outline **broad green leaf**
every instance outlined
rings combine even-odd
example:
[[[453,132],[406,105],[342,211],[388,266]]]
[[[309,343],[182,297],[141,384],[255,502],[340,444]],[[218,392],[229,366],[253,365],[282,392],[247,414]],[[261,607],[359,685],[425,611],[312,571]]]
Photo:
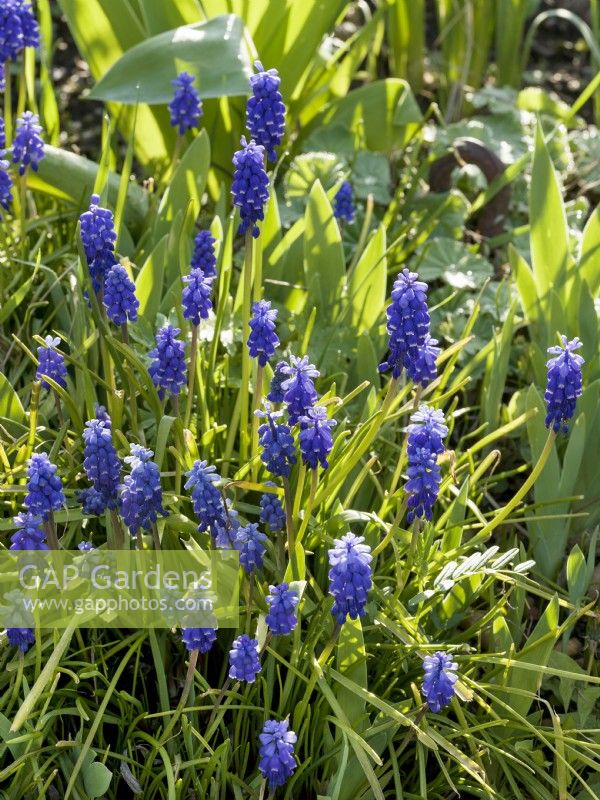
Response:
[[[516,311],[517,301],[515,300],[511,305],[503,324],[501,334],[493,339],[494,348],[488,357],[482,390],[482,401],[483,421],[487,422],[490,430],[496,429],[499,423],[503,392],[506,384],[514,332],[514,319]]]
[[[165,235],[158,243],[150,254],[139,272],[135,282],[136,294],[140,304],[139,311],[139,316],[147,321],[153,330],[154,321],[160,305],[166,263],[168,242],[169,237]]]
[[[600,288],[600,204],[594,210],[587,221],[582,236],[578,270],[581,278],[586,281],[592,296],[595,296]]]
[[[364,690],[368,689],[366,654],[361,623],[360,619],[353,620],[348,617],[341,630],[336,651],[336,669],[349,680]],[[347,689],[339,686],[336,695],[350,722],[357,732],[364,730],[366,701]]]
[[[558,622],[559,606],[558,597],[554,595],[526,642],[523,650],[513,656],[514,661],[535,665],[537,670],[521,669],[516,666],[512,666],[507,670],[506,686],[515,688],[535,694],[540,688],[544,673],[543,669],[547,664],[551,656],[558,633]],[[515,712],[523,716],[527,715],[533,701],[533,697],[528,697],[520,693],[515,693],[510,696],[510,703]]]
[[[465,515],[470,483],[467,477],[462,485],[458,494],[452,504],[444,530],[442,542],[442,552],[447,552],[456,548],[460,545],[462,537],[463,526]]]
[[[24,426],[27,421],[26,415],[20,400],[16,392],[9,381],[4,374],[0,372],[0,417]]]
[[[587,589],[587,566],[585,557],[577,543],[572,549],[567,559],[566,570],[567,584],[570,601],[574,604],[579,603],[584,596]]]
[[[113,773],[102,763],[98,761],[93,761],[82,766],[82,771],[85,789],[90,798],[96,798],[103,797],[107,791],[113,777]]]
[[[385,304],[387,275],[386,236],[385,228],[382,224],[369,241],[351,275],[349,291],[352,305],[352,324],[359,333],[372,329],[379,320]]]
[[[405,145],[414,134],[421,123],[422,117],[408,84],[402,80],[390,78],[372,83],[352,91],[343,98],[331,102],[311,123],[309,127],[310,131],[324,125],[341,125],[358,134],[368,150],[388,153],[393,149]]]
[[[157,240],[169,230],[176,215],[180,211],[185,213],[190,202],[194,203],[197,214],[200,208],[202,196],[205,188],[210,164],[210,145],[207,133],[203,130],[200,134],[187,149],[178,165],[160,204],[157,221],[155,227],[155,239]]]
[[[519,294],[523,311],[529,321],[535,322],[538,318],[539,314],[539,299],[534,278],[533,273],[526,260],[511,243],[508,247],[508,251],[509,261]]]
[[[173,98],[173,88],[171,82],[181,71],[187,71],[196,78],[195,86],[201,98],[218,98],[248,94],[248,78],[251,73],[250,59],[244,38],[244,25],[241,19],[234,15],[223,15],[204,22],[184,26],[158,34],[130,48],[99,81],[91,93],[91,98],[133,105],[137,103],[166,104]]]
[[[95,183],[99,168],[98,164],[84,157],[46,144],[44,150],[45,156],[40,163],[38,172],[27,171],[27,185],[33,189],[63,200],[71,201],[83,208],[88,206]],[[149,197],[145,189],[130,182],[127,191],[127,199],[124,209],[124,221],[128,226],[139,227],[147,216],[149,208]],[[112,208],[116,205],[119,188],[120,176],[114,173],[109,173],[107,183],[107,203]]]
[[[568,442],[564,456],[561,477],[557,491],[558,496],[568,496],[572,495],[574,490],[586,445],[586,422],[584,413],[580,413],[570,429]]]
[[[535,113],[544,113],[549,114],[559,119],[567,119],[570,115],[571,110],[569,105],[558,99],[552,98],[543,88],[531,86],[519,92],[516,104],[519,109]]]
[[[493,270],[489,261],[480,255],[471,251],[467,245],[462,242],[443,237],[430,240],[423,248],[419,255],[418,270],[420,277],[425,281],[432,281],[438,279],[442,279],[455,289],[477,289],[482,287],[486,280],[492,276]]]
[[[530,192],[530,212],[532,265],[538,295],[543,302],[550,289],[554,288],[558,291],[565,285],[569,259],[568,230],[566,216],[561,192],[556,174],[545,143],[541,125],[537,126]]]
[[[380,153],[373,153],[366,150],[361,150],[357,154],[352,167],[352,185],[356,197],[366,200],[370,194],[376,203],[385,204],[391,202],[390,191],[391,178],[389,161],[386,156]]]
[[[304,263],[306,284],[310,298],[309,305],[320,305],[320,311],[329,319],[336,316],[344,284],[345,272],[343,249],[338,225],[328,198],[320,182],[316,181],[310,193],[305,216]]]

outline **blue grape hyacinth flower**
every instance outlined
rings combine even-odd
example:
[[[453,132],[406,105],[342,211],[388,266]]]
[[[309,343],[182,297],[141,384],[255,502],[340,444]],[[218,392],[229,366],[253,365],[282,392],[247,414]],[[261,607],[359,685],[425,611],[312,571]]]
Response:
[[[84,447],[84,458],[83,465],[87,476],[94,488],[103,499],[105,507],[112,509],[117,507],[120,482],[121,465],[112,440],[111,425],[100,419],[96,418],[86,422],[83,433]]]
[[[277,310],[272,309],[269,301],[261,300],[253,304],[251,317],[249,324],[251,331],[247,343],[251,357],[258,358],[258,362],[261,367],[265,367],[279,345],[279,339],[276,332],[276,326]]]
[[[318,397],[313,381],[321,374],[309,360],[308,355],[301,358],[292,355],[289,363],[282,367],[281,371],[288,376],[281,386],[284,393],[284,401],[287,405],[288,415],[290,425],[296,424],[312,408]]]
[[[283,416],[283,411],[272,411],[267,401],[264,410],[258,410],[254,413],[259,417],[266,418],[266,422],[260,425],[258,430],[259,436],[259,443],[262,449],[261,458],[268,471],[277,476],[286,478],[290,476],[291,467],[296,461],[295,444],[289,426],[283,423],[277,423],[277,419]]]
[[[184,644],[189,652],[196,650],[203,654],[209,652],[217,638],[217,631],[213,628],[183,628],[181,637]]]
[[[92,486],[82,490],[77,493],[77,500],[81,503],[84,514],[94,516],[100,516],[105,512],[107,505],[104,495]]]
[[[15,516],[13,520],[18,529],[11,535],[11,550],[47,550],[46,535],[44,530],[42,517],[28,512],[24,512]]]
[[[33,629],[27,628],[7,628],[6,631],[9,645],[18,647],[24,654],[29,648],[29,647],[35,643],[35,634]]]
[[[327,418],[327,410],[322,406],[315,406],[308,410],[306,415],[300,418],[299,444],[303,459],[307,466],[314,470],[320,463],[324,470],[328,468],[328,458],[333,446],[332,428],[337,424],[335,420]]]
[[[438,341],[427,334],[422,346],[418,348],[414,354],[407,362],[407,374],[414,384],[420,384],[424,387],[437,378],[437,368],[436,361],[441,352],[441,348],[437,347]]]
[[[455,693],[455,684],[458,678],[455,671],[459,668],[448,654],[439,651],[431,656],[426,656],[423,661],[424,673],[422,691],[430,708],[434,713],[438,713],[444,707],[449,705]]]
[[[389,358],[378,366],[382,373],[392,368],[393,379],[397,379],[404,368],[413,362],[424,345],[429,332],[430,318],[427,302],[427,285],[418,279],[418,275],[405,268],[397,277],[394,283],[391,295],[392,302],[387,310],[387,331],[389,338]]]
[[[265,70],[261,62],[256,60],[255,67],[258,73],[249,77],[252,94],[247,101],[246,114],[246,124],[253,140],[264,147],[270,160],[275,161],[277,157],[275,147],[279,146],[283,137],[285,129],[285,108],[279,88],[281,79],[276,69]]]
[[[12,149],[13,163],[19,164],[18,174],[23,175],[28,166],[37,172],[39,163],[44,157],[44,143],[41,134],[43,129],[39,122],[39,116],[30,111],[25,111],[16,123],[16,132],[13,143]]]
[[[347,615],[354,619],[364,615],[368,594],[372,587],[371,550],[369,546],[364,543],[364,537],[359,537],[350,532],[338,539],[334,539],[334,547],[328,551],[330,568],[329,573],[329,592],[335,598],[332,612],[339,624],[344,624]]]
[[[13,199],[12,195],[13,183],[9,170],[9,162],[0,158],[0,204],[7,212],[9,209]],[[0,219],[2,219],[2,215],[0,213]]]
[[[139,303],[135,293],[135,285],[131,280],[125,267],[120,264],[114,264],[106,275],[104,286],[104,297],[103,301],[109,318],[115,325],[120,326],[125,324],[129,321],[136,322]]]
[[[341,185],[334,198],[334,215],[337,219],[345,221],[351,225],[355,219],[355,209],[353,201],[353,193],[351,184],[345,180]]]
[[[60,343],[60,338],[49,335],[44,338],[44,345],[39,346],[37,350],[38,358],[39,362],[36,371],[36,380],[39,380],[44,388],[51,389],[50,385],[45,379],[46,377],[51,379],[60,386],[65,388],[67,384],[66,382],[67,370],[65,363],[64,356],[55,349]]]
[[[193,268],[188,275],[183,278],[184,285],[182,296],[183,316],[196,326],[200,324],[201,319],[207,319],[212,308],[211,292],[212,290],[212,278],[207,278],[202,269],[198,268]]]
[[[445,449],[443,441],[449,431],[445,424],[443,412],[423,404],[410,418],[411,423],[407,428],[408,436],[407,451],[408,461],[406,490],[408,494],[407,508],[407,521],[410,525],[416,517],[431,520],[434,504],[437,498],[441,481],[441,474],[437,459]]]
[[[278,787],[283,786],[293,773],[296,767],[294,756],[294,746],[297,740],[295,732],[289,729],[289,723],[287,719],[280,722],[273,720],[267,720],[259,737],[260,744],[259,753],[260,758],[259,767],[262,776],[268,781],[269,788],[272,792]]]
[[[171,83],[175,90],[173,98],[169,104],[171,127],[177,127],[181,136],[188,130],[196,127],[202,115],[202,104],[198,92],[194,87],[195,77],[186,72],[181,72]]]
[[[157,464],[152,461],[154,453],[140,445],[132,444],[130,450],[130,455],[125,458],[125,462],[130,466],[130,474],[125,476],[123,483],[120,487],[120,498],[121,514],[131,534],[135,536],[140,529],[150,529],[157,519],[159,514],[167,516],[162,504],[162,491],[160,481],[160,472]]]
[[[276,494],[269,492],[262,493],[259,503],[260,509],[260,521],[270,527],[271,531],[276,532],[284,529],[286,525],[286,514],[280,499]],[[275,486],[270,480],[266,485]]]
[[[247,525],[238,527],[235,533],[233,543],[235,548],[239,553],[240,564],[248,574],[258,570],[262,567],[266,546],[267,537],[259,528],[257,523],[248,523]]]
[[[198,531],[204,532],[217,526],[223,526],[227,525],[226,513],[221,493],[215,485],[220,479],[215,466],[209,465],[207,461],[197,460],[190,471],[186,473],[187,480],[184,486],[187,491],[191,490],[191,497],[194,511],[199,520]]]
[[[104,282],[108,272],[117,260],[115,254],[115,246],[117,235],[114,226],[114,218],[111,211],[99,205],[100,197],[96,193],[91,197],[89,209],[80,216],[80,234],[88,266],[92,280],[94,291],[98,294],[104,287]]]
[[[186,381],[185,346],[183,342],[176,337],[180,334],[180,329],[167,324],[157,331],[156,338],[156,347],[148,354],[152,361],[148,371],[151,378],[158,390],[159,398],[163,398],[166,391],[170,392],[173,396],[178,396]]]
[[[238,231],[240,235],[245,234],[247,230],[251,230],[253,238],[259,237],[259,229],[256,222],[264,220],[264,209],[269,197],[269,180],[264,167],[264,148],[253,141],[247,143],[244,136],[241,140],[242,149],[236,152],[233,157],[233,162],[235,169],[231,190],[233,197],[233,204],[240,209],[241,222]]]
[[[225,502],[224,507],[224,522],[217,521],[211,528],[211,535],[217,548],[230,550],[235,549],[235,536],[241,524],[239,520],[237,511],[232,506],[232,501],[228,498]]]
[[[0,114],[0,151],[3,151],[5,149],[6,145],[5,124],[4,119]]]
[[[209,230],[200,230],[196,236],[194,242],[194,248],[191,263],[191,269],[201,269],[206,279],[215,278],[217,274],[216,269],[215,240],[212,234]]]
[[[266,597],[266,599],[269,610],[266,616],[266,622],[273,635],[288,635],[294,630],[298,622],[297,613],[297,607],[299,603],[299,599],[297,593],[294,589],[290,588],[288,583],[285,582],[278,586],[273,585],[269,586],[269,593]]]
[[[574,352],[583,346],[578,337],[570,341],[562,334],[561,339],[562,344],[548,348],[548,353],[554,355],[547,363],[547,385],[545,393],[545,399],[547,410],[545,425],[556,433],[560,431],[567,432],[569,420],[574,416],[577,398],[582,395],[582,367],[585,359]]]
[[[50,513],[58,510],[65,505],[65,499],[60,478],[57,473],[57,468],[45,453],[35,453],[29,460],[27,470],[27,492],[24,503],[28,511],[37,516],[47,519]]]
[[[229,653],[229,661],[230,665],[229,676],[232,680],[244,681],[251,683],[255,681],[257,675],[260,671],[259,649],[257,640],[252,638],[246,634],[242,634],[233,641],[232,647]]]
[[[287,372],[283,370],[288,367],[287,361],[281,360],[276,365],[270,386],[270,389],[266,399],[273,403],[280,403],[284,402],[284,392],[282,388],[282,384],[288,377]]]
[[[0,4],[0,61],[3,65],[7,61],[16,59],[24,47],[38,47],[40,43],[39,27],[30,3],[23,0],[3,0]]]

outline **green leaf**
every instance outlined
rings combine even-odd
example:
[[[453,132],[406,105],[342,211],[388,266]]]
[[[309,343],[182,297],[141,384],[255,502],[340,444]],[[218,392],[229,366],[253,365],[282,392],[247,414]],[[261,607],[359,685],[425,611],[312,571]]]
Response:
[[[537,126],[530,192],[530,211],[532,266],[538,294],[543,304],[551,287],[560,290],[566,281],[569,258],[568,233],[567,221],[562,196],[557,177],[546,146],[541,125]]]
[[[345,273],[344,257],[340,233],[330,202],[320,182],[316,181],[311,190],[305,216],[304,261],[306,285],[312,297],[312,304],[320,306],[320,311],[327,319],[336,316],[344,283]],[[319,296],[315,297],[317,291]]]
[[[356,198],[366,199],[371,194],[376,203],[385,204],[389,203],[391,199],[389,189],[391,182],[389,159],[381,153],[373,153],[366,150],[361,150],[357,154],[353,164],[352,173],[352,184]]]
[[[92,99],[96,99],[134,105],[138,103],[165,104],[173,98],[173,87],[171,82],[181,71],[187,71],[196,78],[195,86],[201,98],[216,98],[248,94],[248,78],[251,73],[250,60],[244,37],[244,22],[236,15],[222,15],[201,23],[184,26],[158,34],[132,47],[113,65],[97,84],[90,95]]]
[[[584,596],[587,589],[587,566],[585,556],[577,544],[572,549],[567,559],[566,570],[567,583],[570,602],[577,605]]]
[[[353,620],[348,617],[341,630],[336,651],[336,669],[350,681],[365,690],[368,690],[366,654],[361,623],[360,619]],[[352,726],[358,733],[365,729],[365,715],[366,701],[344,687],[338,687],[336,694],[339,702]]]
[[[529,321],[533,322],[537,320],[539,313],[539,298],[537,294],[535,281],[532,271],[524,257],[519,252],[511,242],[508,247],[508,255],[512,273],[514,277],[519,294],[523,311]]]
[[[104,796],[110,785],[113,776],[111,771],[102,763],[94,760],[93,762],[82,766],[84,784],[87,794],[92,798],[96,798]]]
[[[0,417],[5,419],[22,425],[26,425],[27,419],[21,402],[16,392],[9,381],[4,374],[0,372]]]
[[[372,329],[379,320],[385,304],[387,272],[386,243],[386,233],[384,225],[381,225],[369,241],[351,275],[349,291],[352,305],[352,324],[359,333]]]
[[[594,210],[587,221],[582,236],[578,271],[581,278],[586,281],[589,289],[592,296],[595,296],[600,288],[600,204]]]
[[[552,98],[543,88],[532,86],[522,90],[518,93],[516,105],[518,109],[535,113],[547,113],[559,119],[568,119],[571,114],[570,106],[561,100]]]
[[[169,238],[166,234],[158,243],[150,254],[139,272],[135,282],[136,294],[140,304],[139,311],[139,316],[148,322],[153,330],[156,316],[160,306]]]
[[[207,133],[204,129],[187,149],[178,165],[161,202],[155,227],[155,241],[171,228],[173,219],[179,211],[185,212],[189,203],[193,202],[197,213],[200,209],[202,196],[206,185],[210,163],[210,145]]]
[[[514,661],[537,666],[535,670],[521,669],[517,666],[510,667],[507,672],[506,686],[517,688],[521,691],[527,691],[535,694],[540,687],[544,674],[543,668],[548,664],[558,633],[558,621],[559,607],[558,596],[554,595],[525,644],[524,648],[517,654],[513,656]],[[520,693],[510,694],[510,702],[514,712],[525,717],[528,713],[534,698]]]
[[[390,78],[372,83],[350,92],[345,97],[331,102],[310,124],[310,131],[325,125],[340,125],[358,134],[368,150],[387,153],[406,144],[414,134],[422,122],[422,116],[408,84],[404,80]]]
[[[453,240],[443,237],[439,237],[428,242],[421,250],[417,267],[420,277],[426,282],[442,279],[455,289],[474,289],[481,288],[487,278],[492,277],[493,269],[489,261],[478,254],[471,252],[463,242]]]

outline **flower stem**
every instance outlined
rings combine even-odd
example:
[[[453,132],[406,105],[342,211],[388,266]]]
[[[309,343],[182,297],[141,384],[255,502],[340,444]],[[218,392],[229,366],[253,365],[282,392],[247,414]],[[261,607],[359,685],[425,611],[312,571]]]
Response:
[[[248,459],[249,432],[248,427],[248,396],[250,373],[250,356],[246,344],[249,337],[250,328],[249,324],[250,316],[252,281],[253,251],[253,243],[252,230],[247,230],[245,241],[245,254],[243,270],[242,334],[242,361],[240,419],[239,435],[240,445],[240,463],[245,463]]]
[[[192,333],[190,357],[188,384],[188,391],[186,409],[184,421],[184,427],[189,429],[192,412],[194,393],[197,357],[198,353],[198,325],[192,325]]]
[[[506,519],[515,507],[521,502],[542,472],[553,449],[556,438],[556,433],[551,429],[549,433],[543,449],[529,476],[513,497],[504,507],[500,509],[490,521],[470,542],[480,541],[484,539],[499,525]]]
[[[161,746],[167,739],[178,721],[187,702],[193,683],[195,671],[199,654],[199,650],[195,649],[190,653],[188,666],[185,681],[180,699],[174,713],[166,727],[160,738]]]
[[[293,523],[293,513],[290,487],[288,478],[283,478],[285,500],[286,520],[286,527],[289,557],[291,564],[293,580],[299,580],[299,573],[295,545],[295,537]]]
[[[118,515],[116,509],[111,509],[110,514],[111,521],[112,525],[116,549],[120,550],[124,549],[124,533],[122,525]]]
[[[308,503],[304,511],[304,515],[298,535],[297,540],[300,544],[301,543],[308,525],[309,520],[312,512],[315,497],[318,484],[318,470],[314,468],[311,472],[311,482],[310,493]]]
[[[44,526],[46,530],[46,534],[49,547],[53,550],[59,550],[59,544],[56,530],[56,526],[53,513],[54,512],[50,511],[47,518],[44,523]]]
[[[253,404],[253,410],[251,424],[252,435],[251,436],[251,457],[258,455],[258,434],[259,420],[255,413],[260,407],[262,396],[263,373],[264,369],[259,363],[257,365]],[[253,467],[253,481],[256,482],[258,478],[259,461],[256,460]]]
[[[4,97],[4,112],[5,134],[5,140],[7,149],[11,146],[12,142],[12,96],[11,89],[10,66],[10,61],[7,60],[4,65],[5,84]]]

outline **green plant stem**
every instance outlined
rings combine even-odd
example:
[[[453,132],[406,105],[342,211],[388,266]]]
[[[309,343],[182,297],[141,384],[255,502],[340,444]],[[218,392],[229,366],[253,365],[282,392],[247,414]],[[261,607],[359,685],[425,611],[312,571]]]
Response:
[[[292,571],[292,576],[293,580],[299,580],[299,573],[295,545],[295,538],[293,520],[293,513],[291,495],[291,491],[288,478],[283,477],[286,517],[286,529],[288,545],[288,550]]]
[[[192,332],[189,369],[188,384],[188,392],[185,416],[184,421],[184,427],[189,429],[190,422],[192,413],[197,359],[198,351],[198,325],[192,325]]]
[[[39,401],[41,390],[41,382],[37,380],[33,382],[32,387],[29,408],[29,428],[26,449],[26,456],[24,460],[28,460],[33,452],[37,433],[37,424]]]
[[[251,424],[251,457],[253,458],[258,455],[258,434],[259,420],[255,412],[259,410],[262,399],[262,389],[264,368],[259,364],[257,364],[253,404],[253,410]],[[252,473],[252,478],[255,483],[258,478],[258,472],[260,464],[258,458],[253,466]]]
[[[116,509],[111,509],[110,515],[115,543],[116,550],[120,550],[124,549],[124,544],[125,540],[123,528]]]
[[[556,433],[551,429],[548,434],[544,447],[528,478],[509,502],[497,512],[487,525],[473,537],[472,542],[476,541],[480,541],[485,538],[509,516],[512,511],[522,500],[533,486],[543,470],[553,449],[556,438]]]
[[[5,84],[4,97],[4,112],[5,138],[6,148],[10,147],[12,143],[12,90],[10,74],[10,61],[6,61],[4,65]]]
[[[19,195],[20,199],[19,204],[20,232],[21,255],[24,261],[27,257],[26,221],[27,211],[27,194],[26,196],[27,185],[26,180],[27,168],[24,174],[19,177]]]
[[[57,414],[59,420],[59,424],[61,428],[64,424],[64,417],[60,400],[60,397],[54,389],[53,392]]]
[[[55,550],[59,550],[59,543],[56,530],[56,526],[53,513],[54,512],[50,511],[46,520],[44,524],[46,530],[46,534],[48,543],[50,549]]]
[[[348,270],[347,283],[350,281],[350,277],[358,262],[363,252],[370,228],[374,205],[373,195],[369,194],[367,198],[365,209],[365,215],[358,242],[350,266]]]
[[[243,269],[242,331],[242,368],[240,394],[241,398],[240,407],[240,423],[239,432],[240,454],[240,463],[245,464],[248,459],[249,432],[248,427],[248,405],[250,370],[250,357],[247,347],[250,329],[249,325],[251,300],[253,255],[253,243],[252,230],[247,230],[245,238],[245,255]]]
[[[161,736],[159,741],[160,745],[164,744],[178,721],[187,702],[193,683],[195,671],[199,655],[199,651],[197,649],[190,652],[188,667],[185,680],[180,699],[174,713]]]
[[[318,484],[318,470],[314,468],[311,472],[311,484],[309,498],[307,505],[304,511],[303,519],[297,537],[297,542],[301,543],[305,534],[312,511]]]

